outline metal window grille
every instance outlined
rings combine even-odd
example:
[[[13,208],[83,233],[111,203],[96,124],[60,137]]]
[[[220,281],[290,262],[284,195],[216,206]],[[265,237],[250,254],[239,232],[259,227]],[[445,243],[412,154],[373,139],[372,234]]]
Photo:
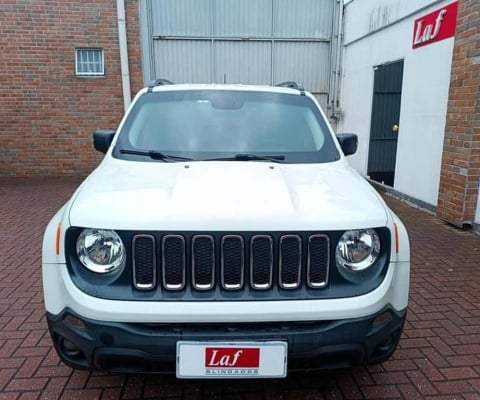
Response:
[[[103,49],[81,48],[76,48],[76,76],[104,76],[104,53]]]

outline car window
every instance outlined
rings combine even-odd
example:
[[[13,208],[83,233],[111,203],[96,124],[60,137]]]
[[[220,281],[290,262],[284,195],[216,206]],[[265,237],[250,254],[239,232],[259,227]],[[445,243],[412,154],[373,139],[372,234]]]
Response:
[[[279,154],[299,159],[302,153],[306,159],[316,158],[320,161],[330,161],[339,157],[326,124],[313,102],[306,96],[272,93],[216,90],[200,91],[157,92],[147,94],[141,97],[132,110],[120,134],[117,147],[138,150],[158,151],[163,153],[182,154],[198,159],[204,158],[208,155],[226,155],[234,153]]]

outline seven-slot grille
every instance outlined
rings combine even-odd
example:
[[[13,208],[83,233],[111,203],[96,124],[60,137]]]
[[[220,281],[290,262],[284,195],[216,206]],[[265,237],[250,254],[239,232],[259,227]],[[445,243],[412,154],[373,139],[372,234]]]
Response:
[[[257,291],[270,289],[274,283],[281,289],[292,290],[305,285],[311,288],[323,288],[328,284],[329,255],[329,237],[322,234],[311,235],[305,238],[295,234],[284,234],[278,238],[264,234],[256,234],[248,236],[233,234],[216,237],[205,234],[192,235],[190,238],[175,234],[164,235],[159,242],[160,249],[156,250],[155,236],[141,234],[133,236],[132,247],[132,259],[134,286],[140,290],[152,290],[157,284],[157,274],[163,288],[170,291],[183,290],[188,283],[193,290],[204,291],[220,286],[225,290],[233,291],[245,289],[246,285]]]

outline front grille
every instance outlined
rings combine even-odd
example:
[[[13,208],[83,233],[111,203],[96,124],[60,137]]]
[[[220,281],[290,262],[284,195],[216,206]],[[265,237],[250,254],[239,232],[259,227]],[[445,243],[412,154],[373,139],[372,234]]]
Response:
[[[221,254],[221,275],[222,287],[227,290],[237,290],[242,288],[244,283],[244,241],[242,236],[238,235],[227,235],[222,237]]]
[[[163,285],[166,289],[173,290],[180,290],[184,288],[185,284],[185,269],[186,265],[185,254],[185,241],[183,236],[179,235],[165,235],[162,240],[162,269]]]
[[[251,286],[255,289],[266,289],[270,288],[272,284],[273,262],[273,241],[271,237],[267,235],[257,235],[251,238],[250,263],[250,268]]]
[[[193,237],[192,246],[192,277],[193,287],[198,290],[208,290],[212,288],[215,282],[214,269],[215,265],[214,246],[214,241],[213,237],[206,235],[198,235]]]
[[[148,290],[153,289],[156,283],[156,259],[155,238],[150,235],[138,235],[134,237],[132,245],[133,251],[133,282],[135,287],[140,290]]]
[[[296,235],[285,235],[280,240],[280,250],[279,273],[280,280],[279,281],[280,287],[287,289],[295,289],[299,287],[300,283],[301,261],[301,238]]]
[[[329,236],[322,234],[305,235],[293,234],[274,235],[260,234],[230,234],[220,235],[198,234],[190,235],[170,234],[154,236],[140,234],[133,236],[132,248],[134,287],[143,290],[154,289],[157,284],[157,276],[161,277],[161,287],[168,291],[179,291],[187,288],[192,291],[207,291],[221,289],[235,293],[247,289],[259,292],[275,288],[286,291],[302,288],[319,289],[327,286],[329,277],[330,247]],[[157,252],[156,240],[159,244]]]
[[[329,241],[327,236],[323,235],[314,235],[309,237],[308,246],[307,278],[308,285],[312,288],[322,288],[326,286],[328,282],[328,268],[324,267],[329,264]]]

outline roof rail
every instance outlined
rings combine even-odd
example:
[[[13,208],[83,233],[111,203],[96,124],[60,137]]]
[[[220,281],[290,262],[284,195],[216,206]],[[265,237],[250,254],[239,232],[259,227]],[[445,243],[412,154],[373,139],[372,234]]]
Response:
[[[168,85],[170,85],[175,84],[169,80],[161,78],[159,78],[151,81],[148,86],[148,92],[152,92],[153,88],[157,86]]]
[[[305,90],[302,84],[298,82],[291,81],[288,81],[280,83],[274,86],[279,87],[284,87],[299,90],[301,95],[305,96]]]

